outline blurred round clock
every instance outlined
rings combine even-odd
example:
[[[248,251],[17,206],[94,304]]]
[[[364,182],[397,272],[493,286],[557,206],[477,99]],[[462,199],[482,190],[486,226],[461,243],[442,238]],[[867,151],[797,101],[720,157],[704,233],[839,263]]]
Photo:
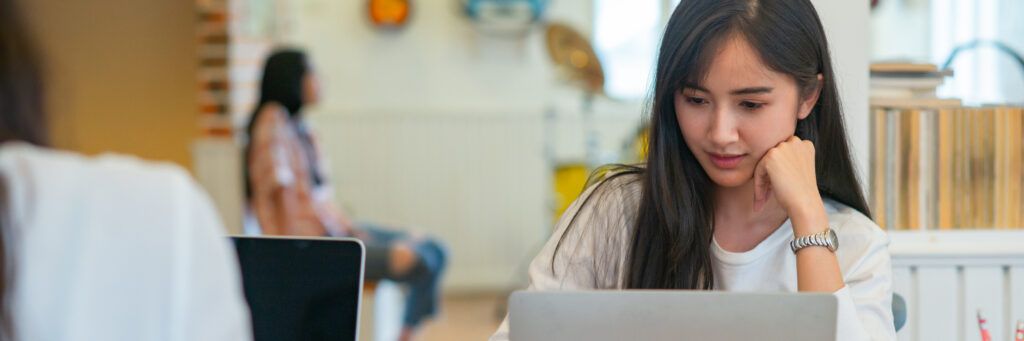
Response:
[[[411,8],[410,0],[369,0],[367,7],[371,21],[375,25],[385,27],[397,27],[404,26],[409,19]]]

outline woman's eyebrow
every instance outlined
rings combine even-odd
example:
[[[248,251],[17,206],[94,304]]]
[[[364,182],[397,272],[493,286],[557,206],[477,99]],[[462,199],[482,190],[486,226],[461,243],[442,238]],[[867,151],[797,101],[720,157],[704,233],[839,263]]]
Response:
[[[774,88],[766,86],[761,86],[759,87],[750,87],[737,89],[730,91],[730,95],[741,95],[760,94],[764,94],[771,93]],[[699,91],[707,93],[710,93],[710,91],[697,84],[692,84],[688,83],[683,87],[690,89]]]
[[[684,89],[690,89],[699,91],[707,93],[711,92],[705,88],[704,88],[699,85],[690,83],[686,83],[684,86]]]
[[[771,93],[773,89],[772,87],[749,87],[745,88],[737,89],[730,91],[730,94],[735,95],[763,94]]]

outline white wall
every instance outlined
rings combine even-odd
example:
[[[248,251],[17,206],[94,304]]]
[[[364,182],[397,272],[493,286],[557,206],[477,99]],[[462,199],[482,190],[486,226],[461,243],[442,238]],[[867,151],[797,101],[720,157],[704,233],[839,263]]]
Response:
[[[579,127],[582,94],[559,81],[549,60],[542,26],[536,26],[525,38],[513,39],[485,35],[477,30],[459,11],[456,1],[415,1],[410,22],[398,30],[374,28],[365,17],[365,3],[357,1],[306,0],[293,3],[288,12],[296,16],[282,33],[284,42],[308,49],[325,89],[324,101],[313,112],[329,115],[374,115],[381,114],[431,116],[467,113],[479,115],[509,114],[542,116],[554,111],[558,127],[554,152],[558,159],[577,159],[583,152],[582,133]],[[628,121],[626,126],[600,129],[601,143],[607,151],[617,150],[621,139],[639,123],[641,107],[639,103],[621,103],[599,98],[594,111],[617,122]],[[568,23],[587,37],[592,33],[592,3],[587,0],[562,0],[551,2],[545,13],[546,20]]]
[[[413,15],[407,26],[398,30],[376,29],[365,18],[365,1],[306,0],[297,5],[294,30],[287,40],[308,48],[320,69],[328,94],[322,108],[331,112],[400,111],[423,112],[457,110],[479,110],[484,113],[495,107],[535,112],[541,109],[553,84],[541,29],[537,29],[525,39],[506,39],[480,35],[458,11],[457,1],[418,1],[413,3]],[[584,30],[589,30],[589,4],[584,1],[553,1],[549,13],[552,18],[569,22]]]
[[[847,130],[854,161],[862,188],[868,191],[867,177],[869,173],[870,123],[868,97],[869,56],[871,52],[869,42],[869,1],[852,1],[812,0],[818,11],[829,41],[840,94],[843,104]]]

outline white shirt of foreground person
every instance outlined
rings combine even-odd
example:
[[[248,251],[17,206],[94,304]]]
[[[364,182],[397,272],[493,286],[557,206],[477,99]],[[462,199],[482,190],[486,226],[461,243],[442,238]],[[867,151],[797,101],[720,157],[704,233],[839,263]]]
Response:
[[[207,196],[182,168],[165,164],[148,163],[133,158],[109,155],[93,158],[13,142],[0,145],[0,172],[7,181],[9,201],[6,245],[14,261],[13,287],[10,293],[15,336],[21,340],[251,340],[250,318],[241,285],[238,265],[217,214]]]
[[[640,197],[640,183],[626,180],[628,175],[611,180],[595,194],[593,185],[567,211],[558,224],[556,231],[529,267],[530,290],[623,289],[625,264],[631,240],[633,220]],[[836,253],[846,286],[834,293],[838,301],[837,324],[837,340],[895,340],[895,333],[891,308],[892,293],[890,256],[888,250],[889,238],[875,223],[859,212],[840,203],[826,199],[825,204],[830,224],[839,237],[839,247]],[[740,292],[797,292],[796,256],[788,246],[794,235],[789,220],[753,249],[742,253],[727,252],[715,243],[711,247],[716,290]],[[492,341],[508,340],[508,317],[492,337]],[[556,258],[555,248],[573,215],[579,212],[573,227],[565,237]],[[583,198],[595,196],[581,212],[579,208]],[[552,260],[558,273],[552,273]]]

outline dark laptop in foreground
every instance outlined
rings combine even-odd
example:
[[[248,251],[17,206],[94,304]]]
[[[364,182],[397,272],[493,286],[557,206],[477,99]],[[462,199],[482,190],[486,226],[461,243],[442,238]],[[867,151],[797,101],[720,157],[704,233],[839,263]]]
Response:
[[[625,291],[521,291],[513,293],[510,299],[510,340],[734,340],[739,341],[762,340],[834,340],[836,336],[837,299],[829,294],[745,293],[706,291],[629,290]]]
[[[272,340],[354,340],[358,338],[359,315],[362,293],[365,250],[362,243],[358,239],[339,238],[244,237],[231,237],[239,258],[245,295],[252,314],[253,334],[255,341]]]

